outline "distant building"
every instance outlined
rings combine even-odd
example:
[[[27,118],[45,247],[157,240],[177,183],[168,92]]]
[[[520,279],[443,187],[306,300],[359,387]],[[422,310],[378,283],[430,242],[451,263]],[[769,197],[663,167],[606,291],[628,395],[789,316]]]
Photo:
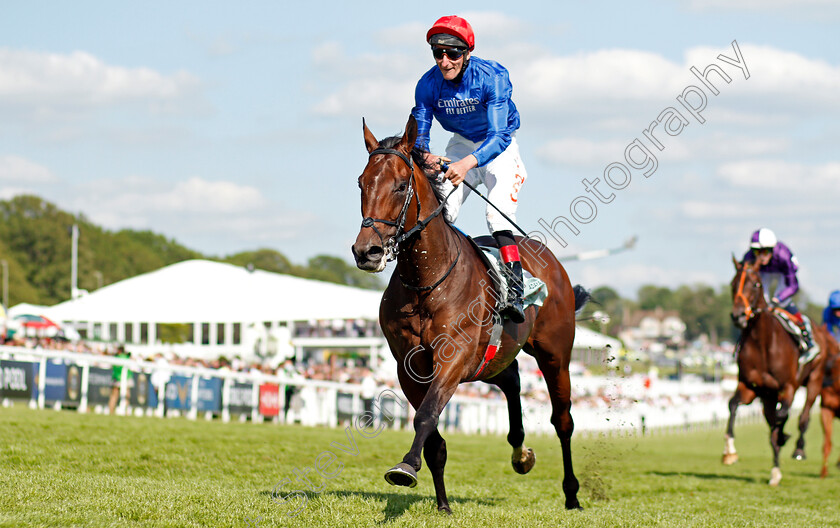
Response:
[[[619,333],[619,338],[633,348],[655,352],[663,352],[667,349],[679,349],[684,347],[686,343],[685,335],[686,325],[682,320],[678,312],[674,311],[668,311],[659,308],[651,311],[640,311],[633,313],[625,323],[626,328]]]

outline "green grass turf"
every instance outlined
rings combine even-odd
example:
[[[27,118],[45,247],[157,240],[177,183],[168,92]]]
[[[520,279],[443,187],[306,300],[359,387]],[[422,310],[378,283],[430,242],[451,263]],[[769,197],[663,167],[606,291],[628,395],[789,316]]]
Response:
[[[31,410],[21,405],[0,410],[0,526],[423,526],[494,527],[735,526],[840,526],[840,470],[831,465],[829,480],[818,479],[822,439],[816,411],[808,437],[808,461],[792,461],[792,441],[783,450],[781,487],[768,487],[771,459],[766,425],[743,426],[736,431],[740,462],[728,468],[720,464],[724,430],[629,438],[577,437],[573,440],[575,467],[582,486],[579,496],[585,511],[566,511],[563,507],[561,450],[556,437],[529,437],[525,442],[536,450],[537,464],[529,475],[515,475],[509,464],[510,450],[504,438],[447,434],[449,458],[445,474],[453,516],[437,513],[429,471],[422,469],[416,489],[390,487],[383,479],[384,471],[401,460],[414,436],[408,432],[385,431],[375,438],[364,438],[353,429],[358,454],[347,453],[331,445],[332,441],[349,447],[345,431],[269,424],[232,423],[110,416]],[[308,492],[307,504],[294,516],[289,515],[299,502],[273,503],[272,490],[282,478],[292,479],[283,494],[302,488],[293,473],[315,465],[318,455],[330,449],[338,458],[326,471],[342,471],[328,482],[315,475],[311,484],[324,487],[320,493]]]

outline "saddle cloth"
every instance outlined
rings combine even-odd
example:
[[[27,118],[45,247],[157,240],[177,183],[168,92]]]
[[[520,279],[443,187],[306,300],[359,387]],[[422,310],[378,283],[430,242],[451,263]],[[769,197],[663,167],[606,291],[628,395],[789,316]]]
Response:
[[[797,343],[801,350],[806,350],[808,347],[801,330],[799,326],[792,318],[791,314],[784,310],[776,309],[772,311],[776,318]],[[803,319],[807,328],[811,327],[810,319],[806,315],[802,314]]]
[[[469,379],[475,381],[494,357],[499,348],[505,328],[505,322],[500,315],[502,305],[506,302],[508,287],[506,274],[502,271],[503,263],[498,249],[492,237],[480,237],[480,240],[475,240],[468,236],[464,235],[474,246],[487,267],[491,285],[495,286],[498,296],[496,308],[493,314],[493,322],[488,331],[490,338],[484,357],[478,368]],[[523,268],[523,308],[526,309],[531,306],[535,306],[538,311],[548,294],[547,285]]]
[[[526,309],[531,305],[541,306],[548,295],[547,285],[540,279],[534,276],[529,272],[523,268],[523,308]],[[507,299],[507,293],[508,287],[506,274],[502,271],[501,267],[504,266],[498,248],[494,247],[479,246],[486,256],[498,280],[500,299]]]

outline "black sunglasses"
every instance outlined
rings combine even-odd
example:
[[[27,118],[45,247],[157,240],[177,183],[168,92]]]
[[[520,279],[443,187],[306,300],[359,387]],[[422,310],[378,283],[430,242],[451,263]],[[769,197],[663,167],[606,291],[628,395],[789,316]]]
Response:
[[[458,60],[464,55],[465,51],[454,48],[432,48],[432,52],[435,59],[438,60],[442,59],[444,54],[451,60]]]

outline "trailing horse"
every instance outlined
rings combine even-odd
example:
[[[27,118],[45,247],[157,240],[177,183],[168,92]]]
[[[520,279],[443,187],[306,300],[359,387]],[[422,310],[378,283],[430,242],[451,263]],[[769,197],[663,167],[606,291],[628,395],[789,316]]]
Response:
[[[546,381],[552,407],[551,421],[561,442],[564,468],[563,487],[566,509],[581,508],[576,495],[580,486],[572,468],[571,441],[573,427],[569,365],[575,332],[575,314],[590,296],[582,287],[572,287],[564,269],[547,248],[533,239],[516,237],[524,268],[547,284],[548,294],[540,308],[531,305],[522,324],[505,323],[503,333],[491,331],[500,327],[496,301],[501,297],[477,249],[467,238],[443,219],[442,206],[424,172],[422,154],[414,148],[417,131],[415,119],[410,116],[403,136],[378,141],[363,122],[365,144],[369,154],[368,162],[359,179],[363,223],[352,249],[358,268],[373,272],[383,271],[387,261],[396,258],[397,263],[380,305],[380,325],[397,362],[400,387],[415,410],[415,439],[402,461],[386,472],[385,479],[392,485],[415,487],[421,464],[421,450],[431,472],[439,511],[451,512],[444,486],[444,468],[447,457],[446,443],[438,431],[439,416],[461,382],[482,381],[497,385],[507,397],[510,425],[507,439],[513,449],[512,464],[516,472],[525,474],[534,466],[534,452],[524,446],[519,373],[515,357],[521,349],[535,357]]]
[[[733,305],[731,316],[736,327],[743,331],[736,346],[738,367],[738,387],[729,402],[730,416],[728,423],[722,462],[727,465],[733,464],[739,459],[734,444],[734,423],[738,406],[750,404],[757,397],[761,400],[765,418],[770,428],[770,441],[773,452],[773,465],[769,484],[775,486],[781,481],[782,475],[779,465],[779,451],[789,438],[784,429],[795,392],[804,383],[807,387],[806,402],[799,420],[800,434],[793,457],[799,459],[804,458],[804,435],[809,423],[810,411],[822,384],[824,356],[828,333],[816,328],[814,337],[822,350],[816,358],[800,368],[798,363],[799,347],[774,314],[774,310],[766,302],[757,264],[740,263],[733,257],[736,274],[732,281]]]
[[[828,474],[828,461],[832,447],[832,424],[835,417],[840,419],[840,346],[832,337],[829,341],[830,348],[826,349],[826,362],[824,368],[824,379],[821,394],[821,423],[824,435],[822,467],[820,477],[825,478]],[[840,459],[836,466],[840,469]]]

